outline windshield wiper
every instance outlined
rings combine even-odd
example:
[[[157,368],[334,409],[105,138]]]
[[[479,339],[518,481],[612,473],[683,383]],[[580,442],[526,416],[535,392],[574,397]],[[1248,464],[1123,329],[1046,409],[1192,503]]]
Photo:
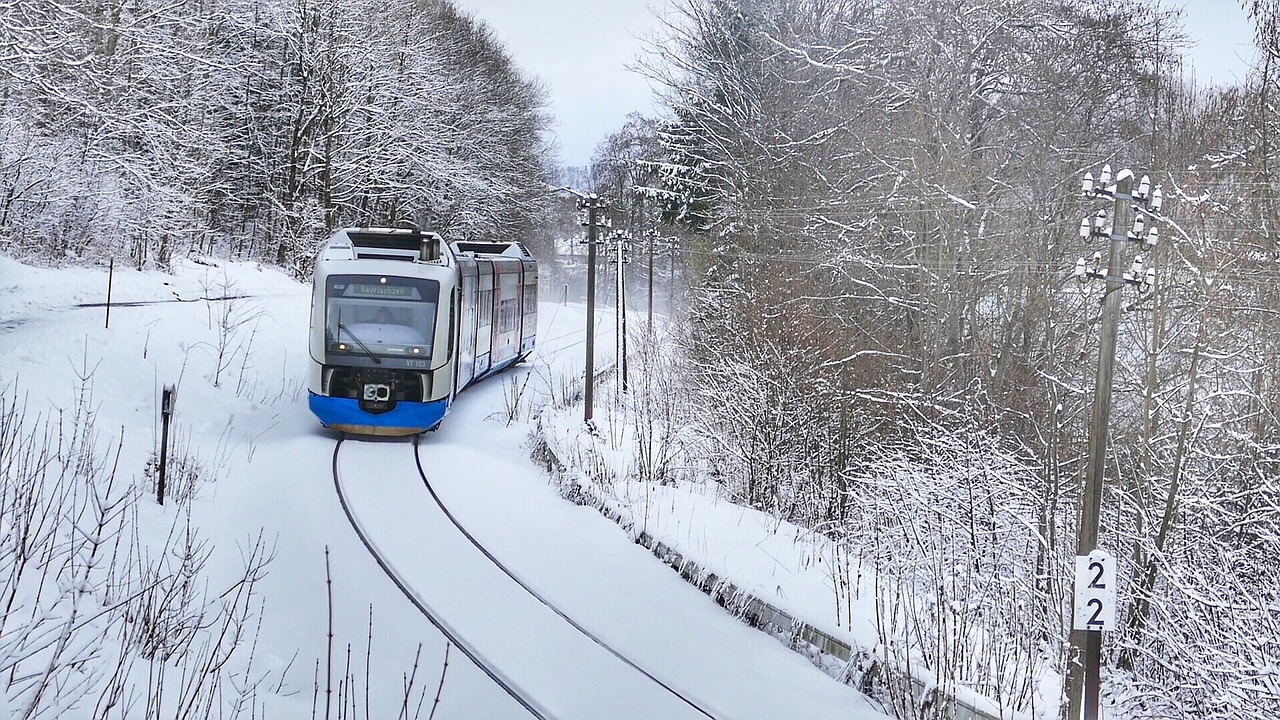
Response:
[[[337,326],[339,333],[339,339],[342,332],[345,332],[363,351],[376,364],[381,364],[383,360],[374,353],[357,337],[343,324],[339,322]]]

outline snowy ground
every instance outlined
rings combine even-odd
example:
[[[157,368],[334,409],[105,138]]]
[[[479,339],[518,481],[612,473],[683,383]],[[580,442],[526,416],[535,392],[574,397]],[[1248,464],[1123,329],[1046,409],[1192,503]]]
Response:
[[[410,715],[429,716],[446,655],[446,641],[405,599],[360,545],[336,500],[330,473],[335,437],[320,428],[306,409],[304,379],[309,288],[266,268],[179,262],[173,274],[117,271],[112,291],[114,306],[106,329],[104,307],[75,307],[106,300],[107,274],[96,270],[42,270],[0,259],[0,395],[25,399],[28,414],[68,412],[88,387],[99,448],[119,448],[118,473],[132,484],[149,488],[143,472],[159,441],[158,403],[164,384],[179,385],[170,457],[186,457],[205,471],[190,503],[140,501],[137,522],[143,543],[159,547],[178,515],[187,510],[211,549],[205,569],[212,598],[242,572],[245,554],[260,534],[275,551],[266,576],[258,583],[261,623],[253,653],[234,681],[258,716],[295,718],[336,717],[395,717],[411,684]],[[542,304],[538,354],[529,364],[466,392],[439,432],[425,436],[420,450],[428,476],[462,522],[527,583],[654,675],[723,718],[881,718],[856,691],[829,679],[775,640],[739,624],[597,513],[562,501],[527,455],[528,413],[506,422],[514,388],[563,395],[582,368],[582,307]],[[439,611],[504,672],[559,718],[676,717],[681,704],[599,650],[488,565],[448,527],[413,474],[411,443],[379,441],[344,445],[342,468],[356,513],[421,598]],[[450,653],[436,718],[517,718],[529,715],[454,648]],[[718,558],[742,582],[777,586],[794,571],[758,565],[759,547]],[[736,520],[673,532],[704,551],[720,525],[762,523],[755,515],[735,510]],[[666,518],[691,517],[699,499],[674,493],[660,498]],[[14,711],[30,698],[12,681],[6,693]],[[830,591],[814,583],[815,609]],[[89,716],[91,703],[60,716]],[[601,347],[613,330],[604,326]]]

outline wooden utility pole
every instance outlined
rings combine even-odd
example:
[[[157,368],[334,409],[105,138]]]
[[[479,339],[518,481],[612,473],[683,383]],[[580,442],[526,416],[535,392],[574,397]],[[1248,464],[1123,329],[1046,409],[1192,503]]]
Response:
[[[1110,185],[1110,166],[1104,168],[1099,187],[1094,187],[1092,175],[1086,175],[1084,190],[1087,197],[1110,197],[1115,201],[1110,231],[1105,228],[1105,213],[1101,211],[1091,220],[1087,216],[1081,225],[1081,236],[1086,239],[1106,238],[1110,241],[1106,267],[1101,267],[1100,251],[1094,256],[1093,267],[1082,257],[1075,274],[1083,283],[1090,278],[1105,279],[1094,402],[1091,416],[1088,461],[1077,546],[1077,558],[1097,557],[1100,520],[1103,497],[1111,399],[1122,291],[1127,283],[1150,289],[1154,279],[1153,270],[1143,274],[1141,255],[1126,273],[1122,268],[1121,256],[1126,242],[1135,240],[1148,249],[1158,241],[1158,234],[1154,228],[1144,235],[1142,221],[1135,223],[1134,202],[1141,202],[1158,212],[1161,203],[1159,187],[1152,196],[1148,178],[1144,177],[1138,193],[1134,194],[1132,173],[1127,170],[1120,171],[1114,186]],[[1068,720],[1099,720],[1102,631],[1110,625],[1097,620],[1104,608],[1100,602],[1093,618],[1080,627],[1081,598],[1078,589],[1072,608],[1073,626],[1067,680]],[[1104,589],[1114,598],[1115,588],[1099,584],[1085,584],[1089,587]],[[1104,609],[1113,618],[1114,605]]]
[[[582,403],[586,406],[581,420],[589,424],[594,411],[595,399],[595,244],[598,239],[599,219],[599,212],[609,205],[594,192],[579,199],[579,206],[586,209],[586,373],[582,390]]]
[[[648,310],[647,335],[652,339],[653,329],[653,315],[654,311],[653,300],[653,282],[655,246],[658,241],[658,230],[655,227],[648,232],[647,239],[647,272],[648,284],[647,288]]]
[[[1117,187],[1105,282],[1106,288],[1102,311],[1099,353],[1094,400],[1091,418],[1088,465],[1083,501],[1082,516],[1077,545],[1077,556],[1086,556],[1097,549],[1103,491],[1116,344],[1123,286],[1121,262],[1126,230],[1132,223],[1131,199],[1132,175],[1125,175],[1117,183]],[[1072,646],[1077,649],[1083,647],[1084,697],[1083,720],[1094,720],[1098,717],[1102,634],[1100,630],[1072,630]]]
[[[615,276],[617,282],[615,304],[617,337],[616,344],[616,350],[621,373],[620,391],[625,394],[629,389],[628,377],[625,278],[625,270],[624,266],[628,261],[628,255],[630,248],[630,240],[624,231],[616,231],[611,239],[616,245],[615,262],[617,266]]]
[[[674,316],[674,297],[675,275],[675,238],[669,238],[667,243],[670,263],[668,285],[668,312],[669,316]]]

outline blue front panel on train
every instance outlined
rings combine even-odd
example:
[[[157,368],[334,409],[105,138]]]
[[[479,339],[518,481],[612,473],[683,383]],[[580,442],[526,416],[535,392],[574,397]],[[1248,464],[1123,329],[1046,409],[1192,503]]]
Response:
[[[420,432],[435,427],[445,416],[448,406],[448,400],[428,402],[400,402],[390,411],[378,414],[371,414],[361,410],[357,399],[329,397],[310,392],[309,397],[310,408],[324,426],[348,432],[374,434],[402,434],[393,431],[405,431]]]

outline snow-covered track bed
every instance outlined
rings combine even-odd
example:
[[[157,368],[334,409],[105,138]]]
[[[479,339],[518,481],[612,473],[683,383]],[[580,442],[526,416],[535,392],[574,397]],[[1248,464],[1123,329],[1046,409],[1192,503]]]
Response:
[[[342,439],[334,446],[333,483],[349,522],[371,556],[411,603],[486,674],[534,717],[561,720],[581,718],[723,718],[632,659],[563,611],[487,549],[451,511],[431,483],[417,443]]]
[[[332,465],[335,490],[349,523],[370,555],[411,604],[500,687],[534,716],[542,720],[550,720],[554,718],[522,689],[518,687],[481,653],[474,647],[442,616],[425,603],[393,565],[374,544],[370,535],[353,512],[343,488],[339,464],[340,453],[346,437],[340,437],[335,444]]]

